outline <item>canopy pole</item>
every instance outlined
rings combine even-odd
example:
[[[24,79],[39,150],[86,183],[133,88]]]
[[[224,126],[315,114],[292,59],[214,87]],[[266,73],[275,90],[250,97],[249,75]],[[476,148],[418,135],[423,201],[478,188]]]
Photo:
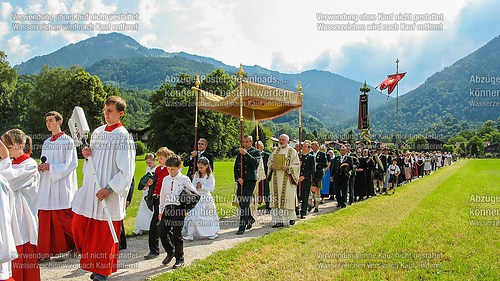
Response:
[[[255,116],[255,112],[253,109],[252,116],[253,114],[252,118],[253,116],[253,121],[255,121],[256,125],[256,142],[260,140],[259,133],[259,122],[260,121],[256,120]]]
[[[240,82],[241,85],[239,94],[240,96],[239,103],[240,101],[240,138],[241,146],[243,149],[243,127],[244,123],[243,112],[243,73],[244,73],[243,68],[241,63],[239,69],[238,73]],[[243,178],[243,172],[244,174],[243,167],[244,169],[243,160],[243,155],[241,155],[240,158],[240,178],[244,179]],[[241,197],[243,194],[243,185],[241,185]]]
[[[198,129],[198,113],[199,93],[199,88],[201,84],[200,80],[199,79],[199,75],[197,75],[195,84],[196,88],[195,103],[195,114],[194,135],[194,140],[193,151],[197,151],[197,145],[198,137],[197,133]],[[197,169],[197,157],[196,155],[193,159],[192,177],[194,178],[194,175]],[[211,166],[214,163],[210,163]]]

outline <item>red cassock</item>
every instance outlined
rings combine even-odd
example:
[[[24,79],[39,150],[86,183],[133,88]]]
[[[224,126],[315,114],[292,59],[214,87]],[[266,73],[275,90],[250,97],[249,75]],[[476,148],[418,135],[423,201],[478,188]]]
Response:
[[[108,276],[117,271],[119,248],[119,243],[115,244],[112,237],[107,221],[102,221],[89,218],[76,214],[74,214],[72,232],[76,248],[81,255],[80,262],[81,269],[99,274],[104,276]],[[113,221],[113,223],[116,233],[119,234],[121,230],[121,221]]]
[[[16,246],[18,254],[18,258],[12,261],[12,278],[17,281],[37,281],[41,280],[40,275],[40,270],[38,262],[38,255],[36,247],[28,242],[22,245]]]
[[[41,258],[48,258],[53,255],[67,252],[74,248],[74,244],[71,227],[72,227],[72,222],[73,212],[69,209],[62,210],[38,210],[39,224],[38,253],[39,252]]]

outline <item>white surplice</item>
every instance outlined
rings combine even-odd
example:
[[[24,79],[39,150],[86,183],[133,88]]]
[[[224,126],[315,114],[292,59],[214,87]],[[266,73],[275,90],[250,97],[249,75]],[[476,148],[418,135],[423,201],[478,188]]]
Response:
[[[38,165],[34,159],[29,158],[18,164],[13,164],[10,157],[0,161],[0,175],[4,176],[13,192],[14,198],[14,213],[12,217],[13,221],[13,232],[16,245],[22,245],[28,242],[33,245],[37,245],[38,235],[38,222],[36,202],[40,176],[37,169]]]
[[[113,191],[106,199],[107,206],[113,221],[119,221],[124,219],[126,213],[125,208],[126,199],[132,180],[135,168],[135,147],[133,139],[125,128],[121,126],[110,132],[105,131],[106,124],[94,130],[91,137],[90,144],[92,151],[91,158],[95,166],[100,181],[99,185],[95,183],[88,160],[85,161],[82,171],[84,176],[82,186],[76,193],[71,205],[73,212],[88,218],[102,221],[106,220],[102,205],[97,199],[96,194],[100,189],[109,185]]]
[[[50,138],[43,143],[41,156],[46,156],[46,163],[50,165],[50,169],[41,173],[40,185],[38,195],[37,204],[38,210],[58,210],[69,209],[75,193],[77,190],[77,176],[76,169],[78,165],[78,161],[76,149],[73,141],[70,136],[64,134],[54,141],[50,141]]]
[[[149,188],[154,188],[154,185],[147,188],[142,189],[142,197],[136,218],[135,223],[135,229],[134,231],[137,235],[141,231],[149,231],[150,226],[153,214],[153,213],[148,207],[146,202],[144,198],[147,196]],[[148,167],[146,169],[146,174],[149,173],[153,174],[156,169],[156,167],[152,169]]]
[[[11,261],[17,257],[17,253],[12,228],[12,216],[14,213],[14,198],[13,193],[10,188],[8,182],[4,177],[0,175],[0,210],[2,215],[0,215],[0,280],[8,280],[12,275]]]

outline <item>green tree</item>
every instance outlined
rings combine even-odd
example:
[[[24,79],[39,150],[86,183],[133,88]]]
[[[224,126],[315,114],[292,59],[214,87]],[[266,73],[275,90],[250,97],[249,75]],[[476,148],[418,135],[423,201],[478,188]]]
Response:
[[[470,130],[466,130],[462,131],[458,134],[468,140],[472,138],[472,137],[476,135],[476,133],[474,131]]]
[[[447,144],[455,145],[456,143],[463,142],[467,142],[467,139],[464,137],[460,135],[456,135],[458,136],[453,136],[448,139]]]
[[[79,106],[83,108],[90,129],[92,130],[101,125],[104,124],[102,111],[107,94],[99,78],[91,75],[80,67],[73,67],[69,69],[60,67],[52,68],[45,66],[40,74],[33,77],[31,89],[26,85],[25,91],[29,90],[29,96],[30,104],[28,108],[29,114],[26,119],[25,130],[34,136],[34,144],[41,144],[49,133],[45,126],[44,117],[47,112],[54,110],[60,112],[63,116],[64,120],[62,128],[69,133],[67,122],[75,106]]]
[[[13,100],[15,97],[16,84],[18,79],[17,71],[13,68],[12,68],[7,60],[7,56],[4,52],[0,50],[0,121],[0,128],[1,132],[5,131],[15,124],[14,123],[17,118],[18,114],[15,110],[16,110],[15,105]]]
[[[483,125],[478,131],[478,133],[480,137],[484,137],[486,134],[490,134],[495,131],[499,131],[495,129],[495,122],[492,120],[487,120]]]
[[[475,157],[480,156],[484,153],[484,141],[478,136],[473,136],[469,141],[469,142],[467,145],[467,153],[470,155]]]
[[[316,139],[316,135],[315,137],[314,132],[311,132],[311,131],[304,128],[302,131],[301,141],[308,140],[310,140],[311,141]]]
[[[454,150],[454,145],[448,144],[444,144],[443,147],[443,151],[446,152],[453,152]]]
[[[146,153],[147,150],[145,144],[141,141],[135,141],[136,153],[137,156],[140,156]]]
[[[259,140],[262,141],[267,151],[269,147],[269,151],[272,146],[272,142],[271,138],[273,135],[271,131],[268,127],[261,123],[258,124],[259,132]],[[256,134],[257,136],[256,127],[254,123],[255,122],[250,122],[253,129],[249,130],[254,140],[257,140]]]
[[[407,144],[409,144],[411,148],[411,150],[420,151],[424,150],[428,150],[429,148],[428,142],[426,138],[422,135],[416,135],[411,138],[407,140]]]
[[[150,116],[150,123],[152,131],[150,135],[150,144],[152,148],[156,149],[161,146],[166,146],[177,153],[186,153],[193,150],[195,109],[194,104],[195,92],[190,89],[194,84],[195,78],[185,74],[181,74],[178,78],[179,83],[174,86],[170,84],[165,84],[152,94],[151,99],[152,112]],[[236,118],[213,111],[200,109],[198,116],[198,136],[207,139],[209,146],[209,150],[213,153],[215,157],[228,157],[234,155],[239,145],[239,136],[238,121]],[[234,84],[227,74],[219,69],[206,76],[208,81],[202,81],[202,89],[211,92],[229,92],[234,86]],[[226,81],[225,85],[219,82]]]

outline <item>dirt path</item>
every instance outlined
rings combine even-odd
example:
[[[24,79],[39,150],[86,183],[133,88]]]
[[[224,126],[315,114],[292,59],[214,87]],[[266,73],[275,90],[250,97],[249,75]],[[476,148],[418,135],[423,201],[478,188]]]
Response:
[[[218,238],[214,240],[199,240],[184,242],[184,251],[186,266],[195,260],[205,258],[215,252],[231,248],[254,237],[259,237],[278,230],[279,229],[271,228],[271,215],[260,213],[252,229],[239,236],[235,235],[237,228],[237,218],[231,218],[220,220],[221,230]],[[119,270],[110,277],[109,280],[122,280],[126,281],[145,280],[152,276],[167,272],[172,270],[173,261],[168,267],[161,264],[165,256],[163,250],[158,258],[151,260],[144,260],[143,256],[148,253],[148,235],[127,238],[128,245],[128,249],[120,251]],[[90,273],[79,268],[79,258],[73,257],[68,257],[63,261],[58,261],[52,260],[48,262],[41,264],[41,274],[42,280],[89,280]],[[332,201],[326,200],[324,205],[320,205],[319,213],[309,212],[305,220],[315,216],[334,211],[336,208],[336,202]],[[301,219],[296,222],[301,224]]]

